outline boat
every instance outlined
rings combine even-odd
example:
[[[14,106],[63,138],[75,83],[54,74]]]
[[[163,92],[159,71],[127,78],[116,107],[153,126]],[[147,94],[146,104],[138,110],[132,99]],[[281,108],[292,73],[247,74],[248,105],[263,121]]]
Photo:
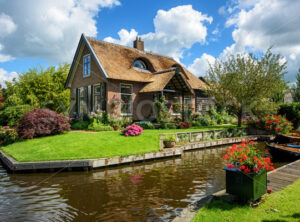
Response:
[[[294,131],[290,131],[292,132],[288,134],[280,134],[276,136],[275,141],[279,143],[287,143],[300,142],[300,131],[296,130],[292,130]]]
[[[269,149],[270,154],[275,158],[278,159],[295,160],[300,159],[300,143],[298,142],[293,142],[295,143],[279,144],[275,143],[271,143],[267,144],[267,146]]]

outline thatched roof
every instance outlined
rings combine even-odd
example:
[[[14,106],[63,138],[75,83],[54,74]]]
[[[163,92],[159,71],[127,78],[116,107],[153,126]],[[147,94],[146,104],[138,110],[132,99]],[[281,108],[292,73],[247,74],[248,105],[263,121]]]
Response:
[[[92,50],[94,55],[99,62],[99,67],[103,69],[105,74],[108,79],[112,79],[141,82],[150,83],[147,87],[143,89],[145,91],[157,89],[164,84],[167,84],[166,80],[172,78],[170,72],[166,72],[159,74],[157,73],[176,67],[180,68],[182,76],[183,76],[192,89],[201,89],[203,90],[207,88],[206,84],[191,73],[184,67],[177,62],[172,58],[153,53],[137,50],[137,49],[106,42],[92,38],[86,38],[83,34],[82,38]],[[133,67],[133,64],[136,59],[140,59],[146,64],[149,71],[145,71]]]
[[[144,92],[142,93],[149,92],[155,92],[162,91],[175,74],[175,71],[171,71],[169,72],[153,75],[151,79],[151,82],[146,85],[140,92]]]
[[[138,50],[137,49],[119,45],[106,42],[91,38],[87,38],[89,42],[107,74],[108,78],[115,79],[132,81],[147,82],[151,82],[162,79],[167,79],[167,77],[163,77],[161,75],[157,77],[153,76],[159,74],[153,74],[154,72],[158,72],[169,69],[172,67],[180,67],[189,84],[190,84],[193,89],[206,89],[207,85],[203,82],[181,65],[172,58],[153,53],[146,52]],[[147,65],[150,72],[146,73],[135,69],[132,65],[136,59],[140,59],[144,61]],[[168,75],[168,73],[164,73],[163,75]]]

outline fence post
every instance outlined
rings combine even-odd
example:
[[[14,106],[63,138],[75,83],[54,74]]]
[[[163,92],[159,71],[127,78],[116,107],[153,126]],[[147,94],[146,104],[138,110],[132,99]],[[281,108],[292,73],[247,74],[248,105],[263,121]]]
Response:
[[[160,134],[159,138],[160,142],[159,140],[160,145],[159,143],[160,149],[161,150],[162,150],[164,146],[163,145],[163,141],[164,135],[162,134]]]

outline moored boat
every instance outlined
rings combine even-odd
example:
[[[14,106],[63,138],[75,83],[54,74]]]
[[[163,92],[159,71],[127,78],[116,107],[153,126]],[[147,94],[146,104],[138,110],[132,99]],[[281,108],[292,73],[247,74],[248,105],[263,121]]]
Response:
[[[282,159],[295,160],[300,159],[300,143],[295,142],[293,143],[283,144],[271,143],[267,144],[267,146],[269,149],[269,151],[272,156],[273,157],[277,159]]]
[[[292,132],[288,134],[280,134],[276,136],[275,141],[279,143],[289,143],[300,142],[300,131],[292,130],[294,131],[290,131]]]

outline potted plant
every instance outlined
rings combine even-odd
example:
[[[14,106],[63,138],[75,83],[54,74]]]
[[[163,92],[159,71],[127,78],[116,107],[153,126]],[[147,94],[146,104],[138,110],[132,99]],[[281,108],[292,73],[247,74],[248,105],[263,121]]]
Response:
[[[245,141],[240,144],[234,144],[231,148],[226,150],[226,154],[222,158],[230,163],[224,169],[226,172],[226,191],[227,193],[235,195],[240,199],[248,201],[249,200],[254,200],[254,201],[258,199],[267,192],[267,171],[275,170],[271,163],[270,158],[262,158],[259,152],[255,149],[253,145],[254,141]]]
[[[163,139],[164,147],[167,148],[171,148],[175,146],[176,138],[177,137],[173,134],[170,134],[166,135]]]
[[[120,120],[117,118],[112,118],[111,121],[111,125],[114,129],[114,131],[118,131],[121,124],[121,120]]]

